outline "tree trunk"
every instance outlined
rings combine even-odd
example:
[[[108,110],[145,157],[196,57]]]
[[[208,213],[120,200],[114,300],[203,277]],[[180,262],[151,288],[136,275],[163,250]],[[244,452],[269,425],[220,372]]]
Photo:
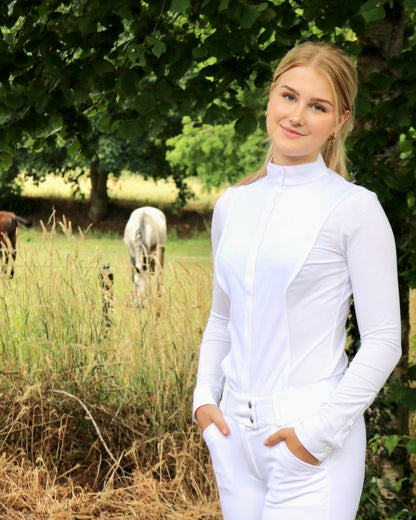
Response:
[[[389,62],[392,57],[399,56],[402,50],[405,21],[405,12],[403,0],[393,0],[392,2],[383,4],[386,11],[386,17],[381,20],[374,21],[367,26],[365,34],[358,39],[361,49],[357,62],[361,81],[365,82],[366,78],[373,72],[389,71]],[[408,472],[408,459],[405,448],[395,450],[394,458],[388,458],[377,454],[374,461],[380,472],[381,478],[377,479],[382,497],[387,501],[394,498],[395,493],[385,487],[383,479],[388,478],[392,484],[399,481]],[[392,379],[401,385],[408,386],[409,342],[410,325],[409,320],[409,286],[399,275],[402,321],[402,344],[403,354],[400,362],[393,374]],[[393,171],[398,169],[400,164],[399,136],[394,128],[386,128],[385,131],[390,135],[389,146],[376,152],[381,163],[389,164]],[[385,433],[389,430],[401,435],[409,435],[409,414],[407,406],[401,405],[390,413],[390,423],[382,426]],[[402,237],[406,237],[408,232],[407,222],[395,222],[394,228],[397,244],[403,243]],[[366,128],[365,123],[358,120],[355,128]],[[400,196],[396,203],[407,203]],[[383,416],[377,411],[375,415]]]
[[[97,161],[93,161],[90,166],[90,178],[91,186],[90,207],[88,216],[92,222],[97,222],[106,216],[108,209],[108,201],[107,186],[108,172],[101,168]]]

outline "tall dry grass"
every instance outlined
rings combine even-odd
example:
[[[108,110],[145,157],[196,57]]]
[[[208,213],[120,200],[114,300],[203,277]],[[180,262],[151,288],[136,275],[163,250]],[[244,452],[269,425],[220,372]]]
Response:
[[[0,452],[3,458],[0,464],[0,518],[43,518],[60,519],[125,518],[154,519],[219,518],[214,481],[207,454],[196,428],[190,419],[192,393],[198,357],[198,347],[209,309],[211,286],[210,271],[196,264],[167,263],[164,273],[161,295],[152,285],[145,309],[138,310],[134,303],[130,269],[127,258],[114,263],[114,286],[108,308],[104,305],[109,294],[101,285],[99,276],[103,261],[102,253],[79,254],[78,240],[88,243],[88,236],[74,237],[68,222],[59,224],[72,246],[61,254],[54,246],[56,226],[50,231],[44,230],[42,243],[28,251],[19,251],[19,265],[13,280],[0,275]]]

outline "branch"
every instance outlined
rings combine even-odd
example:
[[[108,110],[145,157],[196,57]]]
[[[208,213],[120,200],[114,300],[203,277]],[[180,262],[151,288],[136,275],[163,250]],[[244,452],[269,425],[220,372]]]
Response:
[[[87,414],[89,418],[94,426],[100,440],[101,440],[102,444],[110,457],[117,466],[119,463],[113,455],[109,449],[92,415],[84,403],[77,397],[65,391],[52,389],[51,392],[58,394],[64,395],[75,400],[80,404]]]

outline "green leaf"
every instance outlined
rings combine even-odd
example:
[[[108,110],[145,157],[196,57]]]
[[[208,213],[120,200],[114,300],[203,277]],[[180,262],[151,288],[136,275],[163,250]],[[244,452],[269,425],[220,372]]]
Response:
[[[49,69],[54,69],[58,70],[63,66],[63,62],[61,58],[58,55],[54,54],[48,54],[44,59],[44,65]]]
[[[0,150],[5,151],[7,150],[9,143],[9,134],[6,129],[2,129],[2,130],[0,133]]]
[[[16,94],[8,93],[5,97],[4,101],[6,106],[10,108],[15,109],[21,108],[25,104],[26,100],[25,96],[21,94]]]
[[[116,127],[116,123],[114,122],[113,117],[111,114],[107,113],[102,116],[102,117],[98,119],[97,127],[103,132],[108,133],[112,133]]]
[[[119,122],[119,127],[118,134],[124,139],[134,139],[142,135],[143,131],[142,126],[138,120],[124,120]]]
[[[356,102],[356,112],[359,117],[364,117],[371,112],[372,106],[370,100],[360,95],[358,95]]]
[[[410,438],[407,443],[406,448],[408,453],[411,454],[415,454],[416,452],[416,438]]]
[[[243,136],[248,136],[256,130],[257,126],[257,118],[253,111],[247,111],[235,122],[235,131],[239,134]]]
[[[363,17],[367,23],[367,24],[374,21],[384,19],[386,15],[385,8],[381,5],[379,0],[370,0],[361,6],[360,12]]]
[[[259,8],[252,5],[245,5],[242,10],[240,21],[241,25],[242,28],[247,29],[252,27],[260,15]],[[263,5],[265,4],[261,4],[261,6]]]
[[[390,456],[392,453],[399,443],[403,438],[403,436],[399,435],[395,434],[397,435],[392,435],[386,438],[385,441],[385,446]]]
[[[362,16],[360,16],[357,12],[357,14],[351,17],[350,20],[350,26],[353,31],[359,36],[365,33],[366,24],[365,21]]]
[[[126,53],[130,62],[134,65],[138,65],[143,68],[146,64],[146,58],[144,53],[142,44],[134,43],[133,43],[127,46]]]
[[[159,39],[149,35],[147,36],[146,37],[146,42],[150,45],[152,54],[159,58],[162,54],[166,52],[166,46],[164,42]]]
[[[190,6],[190,1],[188,0],[172,0],[172,2],[170,10],[176,13],[186,14],[186,13]]]
[[[162,13],[164,8],[165,0],[152,0],[148,2],[148,3],[150,11],[153,15],[158,16]]]
[[[412,152],[413,148],[413,141],[411,140],[401,139],[399,144],[401,153],[408,153]]]
[[[212,103],[207,110],[204,116],[203,120],[205,124],[214,124],[219,122],[222,118],[222,111],[218,105],[214,103]]]
[[[149,114],[153,109],[155,105],[155,98],[153,92],[142,90],[144,91],[137,92],[137,98],[134,103],[134,106],[138,113],[142,115]]]
[[[379,434],[376,434],[374,437],[369,439],[369,445],[371,450],[373,454],[376,454],[378,450],[378,447],[380,443],[380,438],[381,438]]]
[[[1,151],[0,152],[0,170],[5,170],[9,169],[12,165],[13,164],[13,160],[12,156],[8,153]]]
[[[114,65],[109,61],[105,59],[98,59],[92,63],[94,71],[98,74],[101,74],[110,73],[114,71]]]
[[[126,70],[121,74],[120,81],[120,90],[122,94],[126,97],[137,97],[137,84],[139,80],[138,74],[132,70]]]
[[[84,36],[96,32],[97,28],[95,21],[86,17],[80,17],[78,20],[78,28],[80,31]]]

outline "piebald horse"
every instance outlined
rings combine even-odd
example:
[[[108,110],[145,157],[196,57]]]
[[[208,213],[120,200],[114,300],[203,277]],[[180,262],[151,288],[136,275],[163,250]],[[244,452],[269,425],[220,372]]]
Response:
[[[144,301],[149,288],[149,283],[152,275],[156,275],[157,279],[158,289],[160,288],[160,278],[164,263],[164,255],[167,232],[166,218],[163,212],[156,208],[152,207],[141,207],[132,212],[124,230],[124,241],[128,250],[133,268],[133,277],[136,291],[137,303],[139,307],[143,306]]]
[[[29,228],[32,224],[31,221],[20,217],[11,212],[4,211],[0,211],[0,254],[1,270],[3,273],[7,273],[7,266],[10,261],[10,278],[13,278],[14,274],[14,266],[17,252],[16,250],[16,246],[18,227],[19,222]]]

